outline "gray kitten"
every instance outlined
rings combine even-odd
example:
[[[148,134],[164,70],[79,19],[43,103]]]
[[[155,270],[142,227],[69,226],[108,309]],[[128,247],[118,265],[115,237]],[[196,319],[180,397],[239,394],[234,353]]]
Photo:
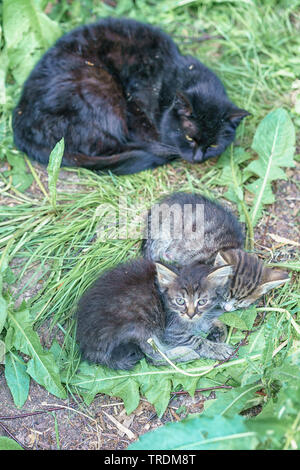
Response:
[[[229,288],[220,303],[221,308],[228,311],[246,307],[255,302],[260,297],[271,289],[278,287],[289,280],[288,274],[282,270],[265,267],[258,257],[243,250],[244,242],[244,234],[241,224],[230,210],[215,202],[199,194],[181,193],[173,193],[173,194],[163,199],[149,211],[147,222],[147,237],[144,241],[142,249],[145,257],[154,261],[173,263],[179,267],[196,262],[215,265],[215,266],[230,265],[234,266],[234,270]]]
[[[211,267],[197,263],[178,270],[141,258],[120,265],[102,274],[92,287],[84,294],[79,303],[77,313],[77,337],[83,357],[88,360],[116,369],[130,369],[143,357],[158,365],[166,363],[158,352],[154,351],[147,340],[152,337],[156,344],[169,359],[178,362],[185,362],[201,357],[222,360],[228,359],[234,353],[230,345],[221,342],[222,334],[204,338],[197,334],[201,331],[209,331],[213,325],[214,309],[228,287],[229,277],[232,273],[232,266]]]

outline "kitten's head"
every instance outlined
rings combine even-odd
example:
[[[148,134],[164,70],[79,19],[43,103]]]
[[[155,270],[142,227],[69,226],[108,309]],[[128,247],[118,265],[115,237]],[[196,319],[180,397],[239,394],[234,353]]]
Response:
[[[227,99],[226,95],[221,97],[216,96],[212,96],[205,91],[206,85],[202,83],[183,92],[178,90],[172,107],[164,124],[167,129],[165,137],[166,143],[176,147],[177,151],[182,158],[190,162],[202,162],[209,158],[221,155],[229,144],[234,140],[236,128],[244,117],[250,114],[248,112],[237,107]]]
[[[279,269],[267,268],[260,259],[255,255],[247,253],[239,249],[232,249],[217,253],[215,261],[215,266],[223,266],[229,264],[234,265],[234,272],[229,289],[220,303],[221,308],[227,311],[235,310],[247,307],[256,302],[259,298],[270,290],[278,287],[289,281],[288,273]]]
[[[183,267],[179,272],[174,268],[167,267],[160,263],[156,263],[157,279],[160,291],[163,293],[165,304],[168,311],[176,313],[182,318],[189,321],[193,319],[196,320],[216,307],[222,299],[228,289],[228,284],[230,281],[230,276],[233,271],[231,266],[212,267],[196,263]]]

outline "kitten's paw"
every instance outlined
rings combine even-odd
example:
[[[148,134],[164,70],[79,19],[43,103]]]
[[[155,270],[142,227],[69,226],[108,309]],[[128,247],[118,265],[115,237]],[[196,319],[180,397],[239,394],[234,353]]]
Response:
[[[216,346],[214,353],[214,357],[212,358],[219,360],[227,360],[234,357],[234,353],[235,349],[231,346],[225,343],[217,343]]]
[[[199,359],[199,356],[197,352],[189,348],[183,346],[179,346],[174,348],[167,352],[167,355],[169,359],[175,362],[187,362]]]
[[[201,346],[197,351],[200,357],[203,357],[211,359],[223,361],[233,357],[234,353],[234,348],[233,348],[229,345],[225,343],[215,343],[210,341],[206,341],[201,344]]]
[[[227,327],[221,321],[217,320],[215,320],[212,327],[209,331],[207,338],[210,341],[216,342],[220,343],[225,341],[227,336]]]

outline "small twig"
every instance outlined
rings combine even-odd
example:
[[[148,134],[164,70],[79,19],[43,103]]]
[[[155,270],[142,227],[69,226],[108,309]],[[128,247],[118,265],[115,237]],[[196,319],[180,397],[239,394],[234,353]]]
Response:
[[[96,419],[89,416],[88,415],[73,408],[65,405],[57,405],[61,408],[59,409],[64,409],[72,411],[83,416],[96,423],[97,423]],[[50,405],[46,403],[43,405],[48,406]],[[48,409],[45,411],[49,411]]]
[[[24,449],[27,450],[31,450],[31,449],[20,442],[9,430],[4,424],[0,422],[0,425],[5,432],[16,442]]]
[[[23,414],[19,415],[7,416],[0,416],[0,421],[3,420],[11,420],[15,419],[24,418],[37,415],[42,414],[53,411],[63,410],[63,408],[59,407],[55,407],[45,410],[41,411],[37,411]]]
[[[219,386],[215,386],[204,388],[196,389],[194,393],[201,392],[211,391],[221,389],[231,389],[234,387],[227,385],[221,385]],[[184,390],[183,391],[173,392],[171,392],[173,396],[174,395],[181,395],[190,393]]]
[[[230,356],[226,359],[213,366],[213,368],[216,368],[223,364],[227,362],[234,357],[235,357],[236,353],[237,353],[241,346],[243,346],[247,344],[246,341],[250,333],[250,331],[247,331],[245,336],[243,340],[240,341],[237,347]]]
[[[135,439],[136,437],[134,433],[129,429],[122,424],[112,416],[107,413],[103,410],[102,411],[102,412],[121,432],[127,435],[129,439]]]

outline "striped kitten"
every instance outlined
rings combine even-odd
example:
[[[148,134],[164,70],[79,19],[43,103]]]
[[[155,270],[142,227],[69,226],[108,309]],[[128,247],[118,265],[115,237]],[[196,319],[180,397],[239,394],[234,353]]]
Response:
[[[151,337],[169,359],[178,362],[187,362],[201,357],[222,360],[229,359],[233,353],[232,347],[222,342],[222,336],[209,338],[210,330],[214,316],[214,308],[219,302],[219,298],[227,286],[232,270],[230,266],[215,267],[197,264],[187,266],[178,272],[159,263],[154,263],[141,257],[119,265],[103,273],[87,291],[79,301],[77,312],[77,337],[83,357],[90,362],[95,362],[116,369],[130,369],[143,357],[155,364],[160,365],[166,363],[159,353],[153,350],[148,341]],[[196,334],[203,330],[203,323],[209,334],[206,339]]]
[[[280,286],[289,281],[289,277],[287,273],[279,269],[272,269],[265,266],[261,260],[256,255],[250,254],[240,249],[233,249],[226,251],[222,251],[217,254],[214,264],[216,266],[228,265],[229,264],[235,266],[234,274],[229,289],[224,297],[224,301],[220,303],[221,308],[227,311],[231,311],[241,308],[245,308],[254,303],[263,295],[272,289]]]
[[[145,257],[157,262],[171,263],[181,267],[195,262],[218,265],[230,265],[234,267],[234,271],[231,284],[220,305],[223,310],[229,311],[247,307],[271,289],[278,287],[289,280],[288,274],[282,270],[267,268],[257,256],[243,251],[244,237],[242,226],[235,216],[230,210],[215,202],[199,194],[194,194],[179,192],[168,196],[150,209],[147,221],[148,237],[144,240],[142,248]]]
[[[148,213],[147,224],[147,232],[142,249],[145,257],[152,260],[175,264],[181,266],[189,264],[195,261],[207,264],[213,264],[218,251],[236,248],[243,248],[245,239],[242,226],[232,212],[218,203],[198,194],[176,192],[166,197],[153,206]]]

